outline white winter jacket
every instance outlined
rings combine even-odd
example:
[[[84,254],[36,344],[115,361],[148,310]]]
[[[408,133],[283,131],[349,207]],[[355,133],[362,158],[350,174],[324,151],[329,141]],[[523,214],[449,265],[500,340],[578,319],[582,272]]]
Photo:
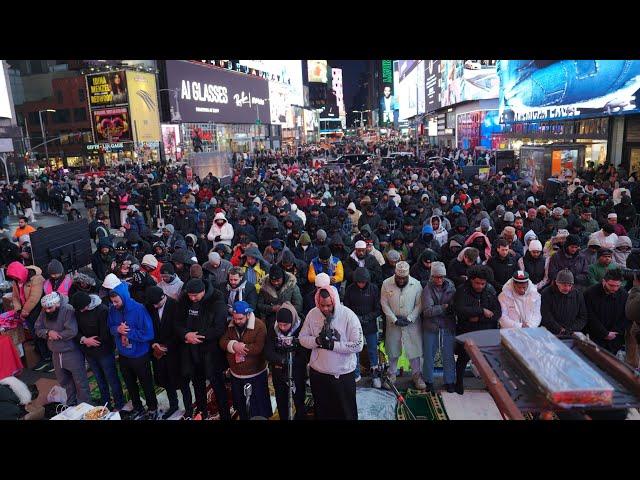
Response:
[[[537,290],[535,285],[529,280],[527,290],[524,295],[518,295],[513,289],[513,279],[509,279],[505,284],[502,291],[498,297],[502,311],[502,315],[499,321],[501,328],[522,328],[525,323],[531,328],[538,327],[541,322],[541,295]]]
[[[234,236],[234,231],[233,227],[227,220],[224,213],[220,212],[215,215],[213,223],[207,237],[210,242],[211,240],[214,244],[213,246],[214,248],[220,243],[225,244],[231,247],[231,242]],[[224,220],[225,222],[221,228],[216,223],[217,220]],[[220,236],[220,241],[213,240],[218,236]]]

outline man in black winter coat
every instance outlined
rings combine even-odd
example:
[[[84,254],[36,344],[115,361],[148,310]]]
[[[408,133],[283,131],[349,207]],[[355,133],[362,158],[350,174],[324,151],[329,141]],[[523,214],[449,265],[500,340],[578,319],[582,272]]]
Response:
[[[479,251],[474,247],[466,247],[458,254],[457,258],[451,260],[446,270],[448,278],[452,280],[458,289],[462,284],[468,280],[468,269],[475,265],[479,256]]]
[[[615,354],[625,345],[625,331],[632,324],[626,317],[625,310],[628,294],[626,290],[622,288],[623,276],[619,269],[607,270],[601,283],[592,286],[585,290],[584,296],[588,317],[587,331],[597,344]]]
[[[382,311],[380,301],[380,288],[371,281],[371,277],[367,268],[359,267],[353,273],[353,283],[347,287],[344,298],[344,305],[352,310],[358,317],[361,324],[370,362],[374,388],[381,388],[381,384],[380,373],[377,368],[378,362],[377,342],[378,334],[377,318],[382,315]],[[360,368],[359,357],[356,360],[356,378],[360,377]]]
[[[216,288],[210,288],[207,292],[203,282],[199,279],[192,279],[184,287],[184,292],[179,301],[177,315],[175,321],[175,330],[181,344],[181,358],[182,374],[190,379],[193,384],[197,406],[203,416],[207,418],[206,379],[212,384],[216,400],[222,420],[230,420],[230,415],[227,391],[224,381],[224,372],[228,366],[224,352],[219,348],[219,341],[227,328],[227,309],[221,294]],[[192,405],[185,405],[185,415],[190,418],[193,414]]]
[[[305,416],[306,367],[309,360],[310,351],[300,345],[298,338],[303,321],[301,320],[292,304],[285,302],[276,314],[274,324],[267,328],[267,335],[264,348],[265,359],[269,362],[280,420],[289,420],[289,388],[287,384],[288,378],[288,352],[291,351],[293,381],[295,386],[293,397],[295,408],[294,420],[302,420]]]
[[[420,281],[422,287],[424,288],[430,279],[431,271],[431,264],[438,260],[438,255],[432,249],[427,249],[422,252],[417,261],[410,269],[410,276]]]
[[[369,271],[371,278],[371,282],[380,288],[384,280],[381,267],[375,257],[366,251],[366,242],[361,240],[356,242],[354,251],[349,256],[343,264],[344,266],[344,278],[346,281],[347,287],[354,282],[354,273],[359,267],[363,267]]]
[[[192,403],[191,393],[186,377],[182,374],[181,361],[181,343],[176,334],[175,324],[178,313],[178,302],[165,294],[160,287],[152,286],[145,291],[145,306],[151,317],[153,324],[154,337],[151,344],[152,350],[152,362],[155,382],[166,389],[170,409],[162,415],[165,420],[172,416],[178,409],[177,388],[181,390],[186,411],[190,410]]]
[[[579,332],[584,330],[587,324],[588,316],[585,301],[581,290],[574,288],[574,277],[572,271],[565,269],[559,272],[552,286],[543,290],[541,296],[541,325],[556,335],[570,335],[574,332]]]
[[[99,242],[96,251],[93,255],[91,265],[92,269],[100,283],[102,282],[108,273],[110,273],[112,265],[115,260],[115,251],[111,242],[107,237],[102,237]]]
[[[496,242],[496,255],[492,256],[487,263],[487,266],[493,271],[494,277],[493,285],[499,295],[504,285],[508,280],[512,278],[514,273],[518,270],[518,263],[515,257],[509,253],[509,243],[503,238],[499,238]]]
[[[458,320],[456,333],[458,335],[474,331],[498,328],[498,321],[503,313],[494,288],[488,281],[489,277],[487,267],[478,265],[471,268],[467,271],[468,279],[461,287],[457,289],[453,299],[454,310]],[[456,364],[456,392],[460,394],[464,393],[463,379],[465,370],[470,358],[462,344],[457,343],[456,348],[457,359]]]

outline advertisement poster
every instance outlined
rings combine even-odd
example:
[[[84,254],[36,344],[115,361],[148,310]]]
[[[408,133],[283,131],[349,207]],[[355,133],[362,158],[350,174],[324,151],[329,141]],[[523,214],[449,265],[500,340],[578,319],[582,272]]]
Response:
[[[568,177],[572,177],[575,168],[577,164],[579,151],[576,149],[568,149],[566,150],[553,150],[552,155],[552,162],[551,175],[557,175],[561,178]]]
[[[238,60],[238,64],[267,73],[275,77],[268,80],[273,81],[287,85],[289,94],[288,99],[290,104],[300,105],[304,105],[302,62],[301,60]]]
[[[129,112],[127,107],[115,107],[106,109],[96,109],[92,110],[93,123],[96,143],[105,142],[111,143],[113,142],[132,141],[132,135],[130,117]]]
[[[289,125],[287,119],[287,111],[291,109],[289,101],[289,92],[286,85],[278,82],[268,81],[269,91],[269,103],[271,119],[271,123],[280,125],[286,128],[293,128],[293,125]]]
[[[405,78],[416,66],[419,60],[398,60],[398,66],[399,82],[402,82]]]
[[[426,106],[425,108],[426,112],[432,112],[440,108],[440,60],[425,60],[425,96]]]
[[[181,150],[178,146],[180,143],[180,131],[178,125],[170,124],[163,124],[161,127],[162,135],[162,139],[164,147],[165,157],[178,161],[181,161]]]
[[[332,71],[332,88],[335,93],[340,118],[346,115],[344,103],[343,88],[342,73],[342,69],[333,68]]]
[[[98,107],[107,107],[127,104],[128,98],[128,94],[126,76],[124,71],[115,71],[89,75],[86,76],[87,87],[89,103],[91,108]]]
[[[601,116],[637,112],[637,93],[640,88],[640,60],[499,60],[497,65],[500,87],[500,95],[499,108],[502,122],[513,122],[565,118],[581,116]]]
[[[483,147],[488,150],[493,148],[492,140],[494,135],[502,132],[502,126],[499,122],[499,114],[498,110],[480,110],[457,115],[458,142],[459,148],[470,149],[474,149],[477,147]]]
[[[323,83],[327,83],[327,68],[328,68],[326,60],[307,60],[308,68],[308,80],[310,83],[314,82]]]
[[[253,124],[258,120],[263,124],[271,124],[271,115],[269,103],[269,86],[267,80],[256,76],[251,76],[201,64],[196,64],[184,61],[168,60],[166,65],[168,89],[172,90],[177,89],[177,95],[168,95],[171,107],[181,117],[183,122],[197,123],[202,122]]]
[[[399,86],[396,92],[399,111],[399,119],[404,120],[415,116],[420,113],[420,87],[418,84],[419,79],[418,74],[418,69],[414,67],[404,78],[399,81]],[[424,86],[422,86],[422,105],[424,108]]]
[[[498,98],[500,82],[497,73],[496,63],[492,60],[440,60],[440,107],[444,107],[465,101]]]
[[[12,118],[12,112],[10,99],[9,92],[6,80],[5,73],[4,60],[0,60],[0,118]]]
[[[480,126],[480,146],[484,147],[487,149],[495,149],[496,147],[494,140],[494,137],[502,132],[504,126],[500,123],[499,110],[487,110],[482,112],[482,120]]]
[[[132,123],[132,129],[134,136],[134,140],[139,143],[148,142],[160,142],[160,121],[157,96],[155,75],[150,73],[133,71],[127,71],[126,76],[129,93],[129,106]]]

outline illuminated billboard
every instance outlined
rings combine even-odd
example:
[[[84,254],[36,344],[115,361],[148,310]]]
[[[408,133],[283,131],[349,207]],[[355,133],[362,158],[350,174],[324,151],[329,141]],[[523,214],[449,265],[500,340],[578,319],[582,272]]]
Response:
[[[640,60],[499,60],[497,67],[500,84],[500,117],[502,122],[511,122],[620,114],[638,112],[637,93],[640,89]]]
[[[328,66],[326,60],[307,60],[308,68],[308,81],[311,83],[327,83],[327,72]]]
[[[498,98],[500,84],[497,73],[495,60],[440,60],[440,107],[444,107],[467,101]]]

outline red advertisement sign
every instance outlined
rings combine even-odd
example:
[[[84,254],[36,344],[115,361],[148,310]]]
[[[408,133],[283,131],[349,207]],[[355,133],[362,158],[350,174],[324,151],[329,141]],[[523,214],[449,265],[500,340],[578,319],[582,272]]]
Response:
[[[132,135],[129,111],[127,107],[117,107],[105,109],[96,109],[92,111],[92,117],[96,140],[96,143],[103,142],[121,142],[132,141]]]

